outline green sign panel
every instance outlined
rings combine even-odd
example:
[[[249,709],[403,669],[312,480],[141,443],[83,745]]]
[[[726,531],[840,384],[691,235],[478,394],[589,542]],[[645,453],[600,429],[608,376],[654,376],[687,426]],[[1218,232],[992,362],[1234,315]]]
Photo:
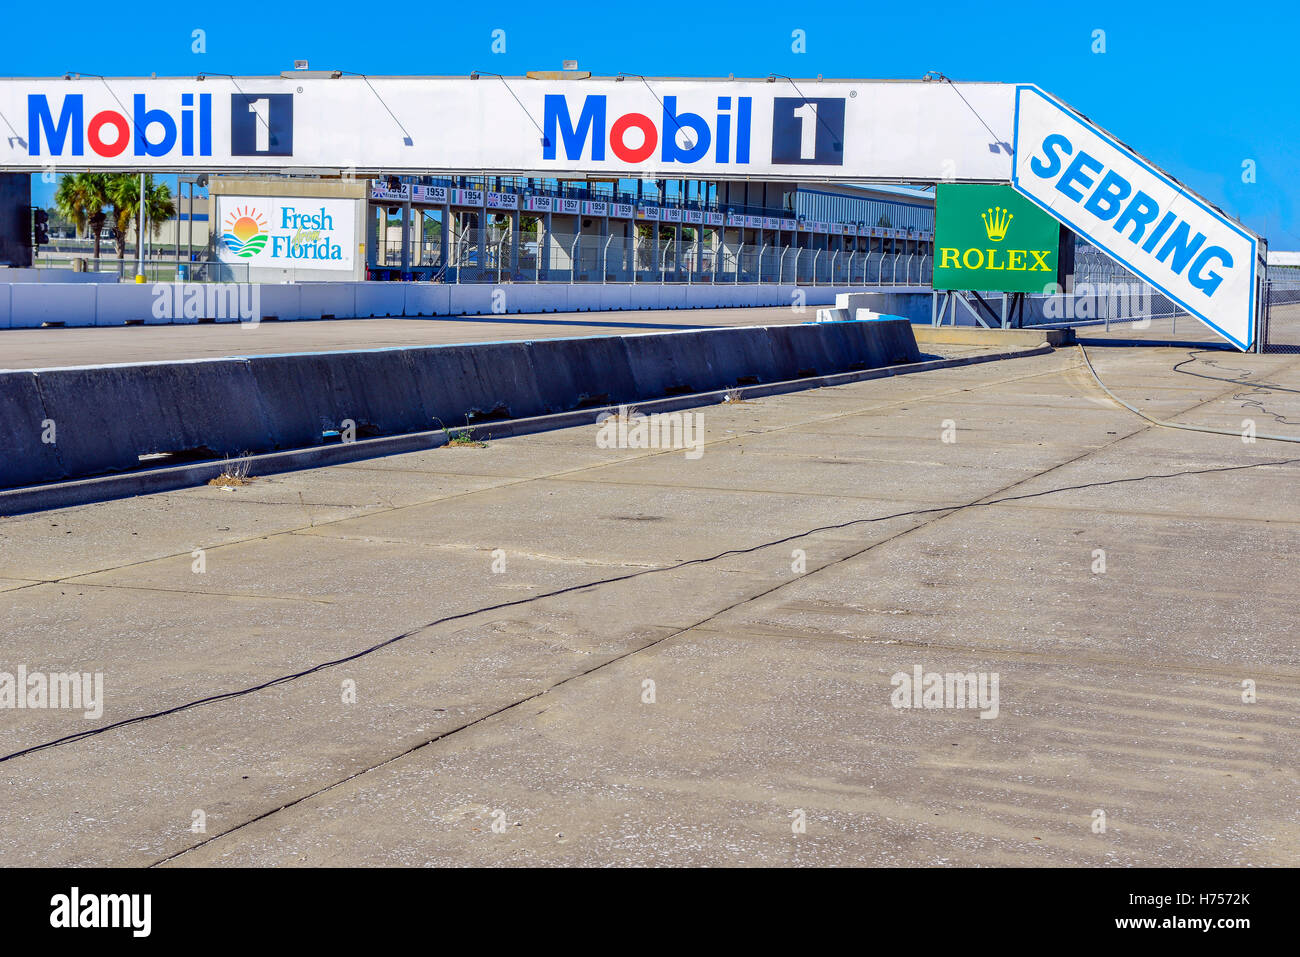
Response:
[[[1058,222],[1007,185],[941,184],[937,185],[933,285],[934,290],[966,290],[996,292],[1040,292],[1057,281],[1060,229]]]

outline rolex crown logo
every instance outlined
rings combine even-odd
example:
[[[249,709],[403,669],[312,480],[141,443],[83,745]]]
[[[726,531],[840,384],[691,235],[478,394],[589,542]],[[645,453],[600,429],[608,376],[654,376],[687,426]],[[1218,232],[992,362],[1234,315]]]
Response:
[[[1013,216],[1009,211],[1000,207],[988,209],[982,216],[987,236],[990,241],[1000,242],[1004,239]]]

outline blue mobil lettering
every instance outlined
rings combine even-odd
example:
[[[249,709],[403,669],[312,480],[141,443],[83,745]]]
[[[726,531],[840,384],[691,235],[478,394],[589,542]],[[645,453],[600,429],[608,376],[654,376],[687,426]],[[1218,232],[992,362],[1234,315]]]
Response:
[[[628,112],[609,121],[606,95],[585,95],[576,117],[571,110],[568,96],[548,93],[544,98],[543,159],[581,160],[586,152],[591,161],[605,161],[607,146],[617,160],[627,164],[641,163],[653,156],[658,148],[660,162],[693,164],[707,157],[712,145],[714,162],[745,165],[750,162],[752,97],[736,97],[733,114],[733,97],[717,96],[717,115],[712,125],[698,113],[678,112],[677,96],[663,96],[661,121],[657,123],[644,113]],[[641,133],[639,144],[628,146],[627,135],[633,128]]]
[[[149,105],[145,94],[133,94],[131,116],[114,110],[104,110],[86,118],[82,94],[69,94],[62,97],[57,114],[45,94],[28,95],[28,149],[31,156],[84,156],[88,145],[92,154],[106,158],[118,157],[132,145],[133,155],[157,157],[171,155],[179,144],[181,156],[212,156],[212,119],[211,94],[181,94],[178,114]],[[48,153],[41,153],[43,144]]]

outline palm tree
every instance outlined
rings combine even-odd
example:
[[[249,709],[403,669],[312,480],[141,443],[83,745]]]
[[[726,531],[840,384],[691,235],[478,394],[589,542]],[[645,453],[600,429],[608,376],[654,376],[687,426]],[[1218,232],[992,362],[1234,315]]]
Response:
[[[137,220],[140,203],[140,188],[138,175],[129,173],[108,174],[108,202],[112,209],[112,216],[116,233],[115,245],[119,261],[124,261],[128,234],[132,231],[132,221]],[[155,236],[160,234],[162,223],[175,214],[175,207],[168,185],[161,183],[154,183],[152,175],[145,175],[145,215]]]
[[[88,233],[93,240],[95,261],[100,258],[102,229],[107,218],[103,207],[108,204],[108,175],[101,173],[86,172],[64,175],[60,180],[54,199],[58,210],[75,225],[78,234]]]

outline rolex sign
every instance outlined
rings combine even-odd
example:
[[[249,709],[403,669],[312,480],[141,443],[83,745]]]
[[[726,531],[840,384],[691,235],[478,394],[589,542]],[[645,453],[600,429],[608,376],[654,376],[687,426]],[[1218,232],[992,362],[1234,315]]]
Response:
[[[1057,281],[1060,229],[1058,222],[1008,186],[996,185],[940,183],[937,188],[933,280],[934,290],[967,290],[997,292],[1040,292]]]

